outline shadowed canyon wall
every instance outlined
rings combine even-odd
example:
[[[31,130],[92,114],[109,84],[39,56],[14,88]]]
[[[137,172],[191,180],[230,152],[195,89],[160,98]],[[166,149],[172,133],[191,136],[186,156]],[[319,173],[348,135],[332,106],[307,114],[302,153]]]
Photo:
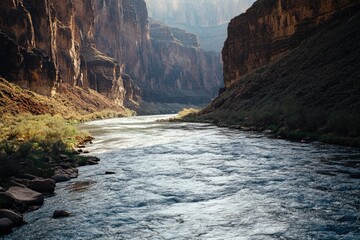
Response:
[[[215,95],[216,90],[222,84],[221,59],[219,55],[209,55],[192,44],[185,44],[187,37],[196,42],[196,37],[192,35],[187,35],[180,31],[173,33],[182,41],[175,44],[164,44],[159,49],[159,42],[150,36],[150,28],[146,4],[143,0],[73,0],[69,1],[41,0],[5,0],[0,2],[0,52],[2,56],[0,70],[0,75],[24,88],[29,89],[41,94],[50,96],[55,94],[61,84],[66,84],[73,87],[91,88],[111,99],[119,105],[123,105],[124,101],[136,103],[143,98],[148,101],[163,102],[206,102]],[[187,59],[191,59],[189,64],[182,64]]]
[[[223,52],[225,88],[212,104],[204,109],[198,117],[203,120],[215,122],[220,125],[229,126],[246,130],[257,130],[271,132],[276,136],[306,141],[318,140],[330,143],[337,143],[360,147],[360,29],[360,0],[258,0],[250,9],[230,22],[228,29],[229,34]]]
[[[302,41],[316,32],[317,27],[328,23],[332,20],[334,16],[345,13],[353,7],[359,1],[348,0],[259,0],[249,9],[243,14],[231,20],[228,29],[228,37],[222,52],[224,65],[224,72],[225,86],[228,87],[239,80],[244,75],[255,69],[265,65],[272,61],[277,59],[291,49],[299,45]]]
[[[152,21],[150,25],[150,29],[153,46],[152,53],[153,65],[150,70],[150,78],[147,84],[156,91],[146,92],[144,99],[151,102],[162,101],[158,98],[164,98],[165,102],[189,104],[202,104],[210,102],[211,98],[217,95],[220,86],[222,86],[222,79],[221,59],[219,54],[211,52],[206,52],[199,48],[199,43],[196,36],[181,29],[168,27],[157,21]]]
[[[1,75],[23,87],[44,95],[53,95],[60,84],[65,83],[73,87],[78,86],[86,89],[90,87],[122,105],[125,90],[123,86],[118,64],[115,59],[111,59],[95,49],[94,28],[94,13],[91,1],[75,0],[66,2],[49,0],[5,0],[0,3],[1,18],[0,23],[2,31],[1,46],[2,56],[6,56],[1,60],[11,62],[0,71]]]

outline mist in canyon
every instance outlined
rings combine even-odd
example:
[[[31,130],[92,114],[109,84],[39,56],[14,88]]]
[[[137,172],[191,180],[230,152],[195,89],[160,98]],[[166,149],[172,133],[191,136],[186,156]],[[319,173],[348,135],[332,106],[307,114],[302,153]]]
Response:
[[[197,1],[185,0],[146,0],[150,17],[161,21],[168,25],[184,29],[197,35],[200,41],[200,45],[204,50],[211,51],[220,52],[227,36],[227,25],[232,18],[246,11],[256,0],[201,0]]]

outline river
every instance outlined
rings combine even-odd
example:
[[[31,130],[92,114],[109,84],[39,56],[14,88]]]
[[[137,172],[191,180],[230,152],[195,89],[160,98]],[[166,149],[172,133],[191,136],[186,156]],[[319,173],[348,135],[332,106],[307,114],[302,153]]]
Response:
[[[100,165],[82,167],[78,178],[69,182],[58,184],[55,196],[46,199],[44,206],[37,211],[25,214],[25,218],[28,224],[17,229],[4,239],[191,239],[360,239],[360,150],[317,143],[305,144],[270,138],[261,134],[216,127],[210,124],[180,123],[160,123],[155,121],[168,116],[146,116],[96,121],[83,124],[82,128],[90,132],[97,140],[87,148],[92,154],[101,158]],[[71,217],[62,219],[51,219],[52,213],[56,209],[64,209],[71,212]],[[114,171],[115,175],[105,175],[105,171]]]

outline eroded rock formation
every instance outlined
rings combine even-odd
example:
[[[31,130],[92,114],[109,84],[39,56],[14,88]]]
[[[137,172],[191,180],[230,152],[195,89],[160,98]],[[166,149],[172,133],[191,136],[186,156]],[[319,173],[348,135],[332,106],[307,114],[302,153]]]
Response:
[[[233,19],[228,26],[228,37],[222,52],[224,65],[224,74],[225,86],[229,87],[234,83],[240,80],[241,77],[255,69],[265,65],[272,61],[277,59],[289,50],[299,45],[301,41],[312,35],[316,30],[316,28],[329,22],[337,15],[345,14],[355,5],[359,2],[355,0],[289,0],[258,0],[254,5],[243,14]]]
[[[163,23],[154,21],[150,25],[151,38],[153,42],[153,47],[152,58],[153,66],[150,66],[150,79],[148,83],[153,91],[144,91],[144,99],[151,102],[161,101],[173,103],[194,103],[196,104],[209,102],[211,98],[217,94],[219,88],[222,84],[221,60],[219,54],[211,52],[206,52],[199,48],[199,44],[196,36],[177,28],[166,27]]]
[[[5,0],[0,2],[0,25],[1,29],[0,38],[0,50],[3,57],[0,72],[2,76],[24,88],[32,90],[43,95],[53,95],[59,88],[59,84],[65,83],[73,87],[78,86],[86,89],[90,87],[122,105],[124,93],[119,67],[116,61],[107,57],[95,49],[94,33],[95,29],[95,16],[91,1],[77,0],[64,2],[51,0],[21,0],[17,1]],[[95,85],[95,81],[101,82]],[[93,54],[89,53],[91,49]]]
[[[140,100],[140,96],[149,101],[172,102],[206,102],[213,96],[221,84],[221,65],[219,57],[200,50],[195,36],[173,28],[168,30],[176,42],[165,42],[155,38],[151,38],[146,5],[144,0],[88,0],[74,0],[65,2],[52,0],[5,0],[0,2],[0,52],[2,56],[0,70],[0,75],[8,80],[17,84],[24,88],[32,90],[43,95],[52,96],[58,91],[64,89],[61,85],[95,90],[113,101],[121,107],[124,103],[124,98],[130,106],[135,106]]]
[[[230,126],[245,130],[258,130],[272,133],[276,136],[305,141],[314,140],[360,147],[359,137],[360,133],[359,123],[360,115],[360,58],[360,2],[343,0],[322,1],[292,0],[258,0],[246,13],[232,20],[229,26],[229,36],[223,51],[225,83],[226,87],[212,104],[200,112],[199,119],[207,121],[212,121],[222,126]]]

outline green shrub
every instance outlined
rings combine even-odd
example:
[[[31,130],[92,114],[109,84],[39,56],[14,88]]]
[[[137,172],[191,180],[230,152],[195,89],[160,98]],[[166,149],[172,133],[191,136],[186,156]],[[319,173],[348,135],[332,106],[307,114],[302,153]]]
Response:
[[[77,136],[84,137],[85,133],[78,131],[74,125],[69,123],[60,116],[41,115],[35,116],[29,114],[26,114],[15,117],[3,117],[2,126],[0,130],[0,176],[5,177],[14,176],[26,172],[39,176],[50,176],[53,171],[48,164],[43,160],[46,155],[56,157],[60,153],[70,152],[77,141]]]

